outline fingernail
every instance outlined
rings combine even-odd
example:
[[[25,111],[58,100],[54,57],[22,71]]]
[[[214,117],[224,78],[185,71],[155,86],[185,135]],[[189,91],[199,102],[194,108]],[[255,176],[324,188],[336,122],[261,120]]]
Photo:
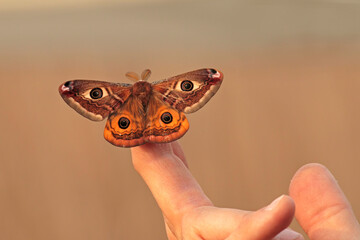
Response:
[[[265,207],[266,212],[267,211],[271,211],[276,208],[281,199],[285,196],[283,195],[280,196],[273,201],[272,203]]]
[[[283,239],[292,240],[304,240],[304,238],[301,234],[290,229],[285,229],[273,238],[273,240],[285,240]]]

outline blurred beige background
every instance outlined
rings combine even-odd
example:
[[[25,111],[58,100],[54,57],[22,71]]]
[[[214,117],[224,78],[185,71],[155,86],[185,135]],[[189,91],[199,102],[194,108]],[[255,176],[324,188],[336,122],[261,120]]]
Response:
[[[129,149],[116,148],[103,139],[104,122],[92,122],[79,115],[65,104],[57,92],[58,86],[64,81],[77,78],[127,82],[124,74],[128,71],[140,72],[147,67],[153,70],[152,81],[204,67],[213,67],[223,71],[225,79],[217,95],[200,111],[189,115],[190,130],[180,141],[185,151],[192,173],[216,205],[251,210],[260,208],[287,191],[291,177],[300,166],[310,162],[319,162],[326,165],[335,175],[360,218],[360,191],[358,187],[360,163],[360,96],[360,4],[356,1],[260,1],[215,0],[201,1],[103,1],[88,0],[42,2],[44,1],[3,1],[0,8],[0,76],[1,82],[0,159],[0,239],[20,240],[27,239],[166,239],[161,214],[148,189],[132,167]],[[293,228],[301,230],[294,220]]]

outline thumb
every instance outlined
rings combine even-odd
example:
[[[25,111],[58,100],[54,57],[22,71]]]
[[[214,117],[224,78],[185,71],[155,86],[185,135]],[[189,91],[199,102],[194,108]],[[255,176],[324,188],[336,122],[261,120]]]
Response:
[[[289,196],[283,195],[276,199],[269,205],[255,212],[249,213],[248,217],[248,221],[243,221],[247,225],[241,227],[241,231],[237,231],[232,234],[228,239],[243,239],[244,233],[245,228],[247,233],[251,233],[252,234],[245,239],[259,240],[268,239],[294,239],[292,240],[299,239],[297,240],[303,239],[300,234],[292,231],[293,230],[286,229],[289,225],[294,217],[295,207],[293,200]]]

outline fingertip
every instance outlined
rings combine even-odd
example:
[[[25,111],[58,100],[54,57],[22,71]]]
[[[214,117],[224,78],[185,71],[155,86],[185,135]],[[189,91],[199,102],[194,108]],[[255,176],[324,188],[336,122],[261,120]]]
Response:
[[[302,194],[305,192],[309,192],[311,187],[316,186],[332,185],[335,186],[335,189],[338,189],[337,181],[328,169],[324,165],[317,163],[310,163],[303,166],[297,170],[292,179],[290,183],[289,189],[289,193],[293,198],[301,197],[305,198],[307,195]]]
[[[269,211],[275,211],[282,208],[286,208],[290,213],[295,211],[295,204],[293,200],[290,196],[285,195],[281,195],[281,196],[277,198],[264,208],[264,210]]]
[[[295,211],[295,204],[293,200],[290,196],[286,195],[281,195],[281,196],[274,200],[269,206],[265,207],[266,211],[270,211],[271,215],[268,220],[268,224],[269,226],[274,225],[273,227],[268,229],[269,233],[269,236],[274,236],[288,227],[292,221],[294,217]],[[292,239],[298,239],[296,238],[289,238]]]
[[[295,204],[293,200],[290,196],[284,195],[282,195],[275,200],[263,209],[266,211],[270,211],[272,215],[273,220],[276,222],[281,223],[279,226],[285,228],[290,224],[292,220],[295,213]]]
[[[332,175],[328,169],[323,165],[318,163],[309,163],[299,168],[294,175],[292,179],[292,183],[295,180],[299,179],[297,178],[307,179],[308,176],[311,175],[321,174],[322,175],[324,174],[332,177]]]
[[[294,216],[295,210],[295,206],[294,202],[291,197],[286,195],[282,195],[276,199],[266,207],[254,213],[254,217],[256,224],[251,231],[257,232],[256,239],[271,239],[276,236],[285,229],[289,226]]]
[[[134,147],[131,148],[131,152],[136,154],[149,155],[162,155],[170,153],[172,153],[172,147],[171,143],[147,143],[142,145]]]
[[[169,143],[149,143],[142,145],[131,148],[131,152],[133,164],[135,168],[135,169],[140,170],[138,169],[145,165],[143,164],[147,164],[153,161],[156,161],[172,154],[173,154],[172,145]]]
[[[316,169],[316,170],[321,171],[328,171],[328,169],[323,165],[319,163],[310,163],[306,164],[299,168],[296,172],[294,176],[299,175],[297,174],[301,174],[308,171]]]

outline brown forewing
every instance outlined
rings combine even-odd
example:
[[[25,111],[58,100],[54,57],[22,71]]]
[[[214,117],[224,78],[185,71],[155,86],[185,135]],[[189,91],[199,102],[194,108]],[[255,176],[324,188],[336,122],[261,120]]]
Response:
[[[162,95],[161,99],[177,110],[187,113],[190,113],[196,111],[202,107],[216,92],[220,86],[223,77],[222,73],[214,69],[201,69],[186,73],[173,77],[164,80],[159,82],[154,83],[153,89],[158,92]],[[189,91],[181,91],[178,87],[180,83],[185,80],[193,81],[198,87],[196,89]]]
[[[102,116],[102,119],[97,120],[101,120],[107,117],[110,113],[114,111],[122,105],[131,94],[131,85],[127,84],[119,84],[100,81],[88,80],[72,80],[74,81],[69,81],[60,86],[59,91],[62,97],[71,107],[84,116],[92,120],[96,120],[90,117],[89,113]],[[97,100],[91,99],[84,96],[85,92],[95,88],[104,88],[107,92],[107,96]],[[69,87],[64,87],[66,85]]]

